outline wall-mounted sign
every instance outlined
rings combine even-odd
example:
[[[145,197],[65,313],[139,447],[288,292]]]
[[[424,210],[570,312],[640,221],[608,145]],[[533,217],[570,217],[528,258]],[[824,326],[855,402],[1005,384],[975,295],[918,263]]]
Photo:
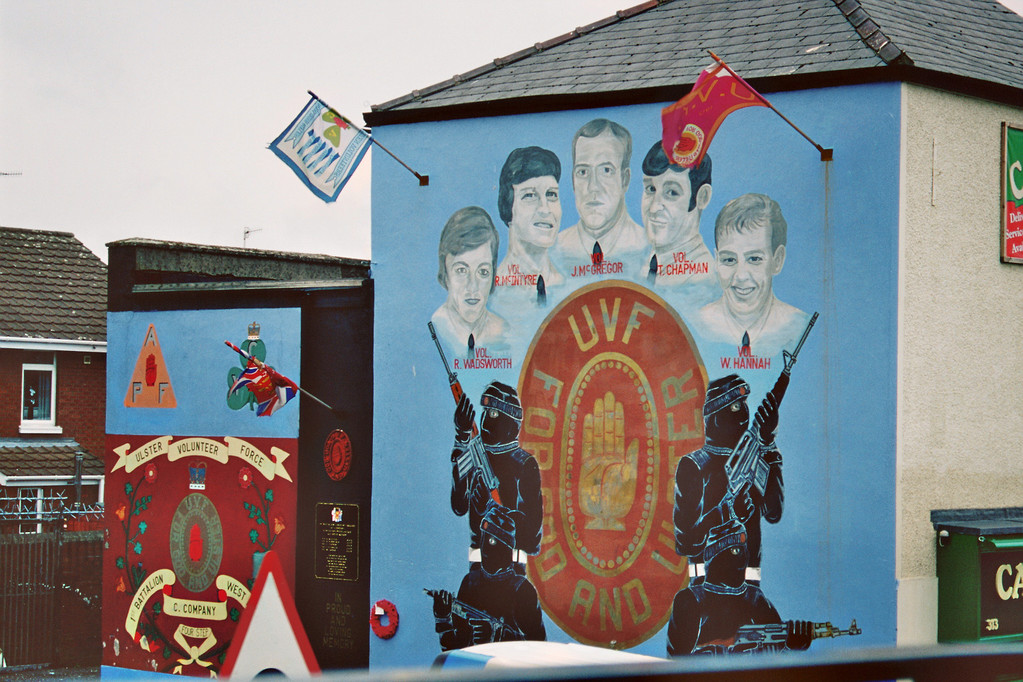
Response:
[[[315,547],[315,577],[336,580],[354,581],[358,579],[359,569],[359,505],[322,502],[316,504]]]
[[[1023,551],[1014,550],[1010,551],[982,552],[980,556],[980,639],[1023,634],[1023,564]]]
[[[1002,123],[1002,171],[1003,175],[1002,192],[1002,246],[1001,261],[1011,263],[1023,263],[1023,128]]]

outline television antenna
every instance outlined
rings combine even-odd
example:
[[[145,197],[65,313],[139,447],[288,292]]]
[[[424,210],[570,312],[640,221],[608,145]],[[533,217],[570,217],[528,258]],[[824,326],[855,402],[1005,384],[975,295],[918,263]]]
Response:
[[[255,228],[243,227],[243,248],[247,248],[247,240],[250,234],[254,232],[261,231],[263,228]]]

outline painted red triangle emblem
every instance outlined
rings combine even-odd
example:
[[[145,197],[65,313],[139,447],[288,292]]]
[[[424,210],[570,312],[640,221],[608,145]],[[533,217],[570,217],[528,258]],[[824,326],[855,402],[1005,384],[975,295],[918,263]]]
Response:
[[[167,368],[162,354],[154,325],[150,323],[136,362],[124,401],[125,407],[170,408],[176,407],[176,401]]]
[[[290,679],[306,678],[321,672],[308,638],[300,619],[279,558],[273,550],[265,554],[249,600],[228,649],[220,676],[235,679],[250,679],[267,670],[278,670]]]

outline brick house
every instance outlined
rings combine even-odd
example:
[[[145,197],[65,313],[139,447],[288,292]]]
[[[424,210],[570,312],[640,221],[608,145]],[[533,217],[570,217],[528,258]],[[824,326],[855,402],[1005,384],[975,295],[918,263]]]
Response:
[[[4,289],[0,304],[0,533],[45,531],[44,520],[77,503],[93,506],[102,501],[106,355],[106,265],[70,233],[0,227],[0,285]],[[83,518],[71,523],[81,528]]]

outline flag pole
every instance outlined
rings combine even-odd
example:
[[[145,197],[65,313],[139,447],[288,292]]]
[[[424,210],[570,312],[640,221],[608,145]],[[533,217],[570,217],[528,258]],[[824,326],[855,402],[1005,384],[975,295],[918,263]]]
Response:
[[[829,161],[833,159],[833,149],[826,149],[819,145],[782,113],[777,108],[761,95],[712,51],[708,50],[709,54],[734,77],[742,83],[754,93],[762,103],[773,111],[816,148],[820,153],[822,161]]]
[[[429,175],[421,175],[414,170],[387,148],[376,140],[374,136],[363,129],[347,118],[340,114],[336,110],[310,90],[307,90],[308,94],[342,117],[345,121],[353,127],[369,136],[370,141],[397,161],[401,165],[414,175],[419,181],[420,186],[429,186]]]
[[[295,385],[301,393],[327,408],[341,420],[343,414],[322,400],[295,383]],[[248,353],[229,341],[225,340],[225,344],[234,350],[248,360],[252,360],[258,367],[263,368],[265,364],[256,357]]]

